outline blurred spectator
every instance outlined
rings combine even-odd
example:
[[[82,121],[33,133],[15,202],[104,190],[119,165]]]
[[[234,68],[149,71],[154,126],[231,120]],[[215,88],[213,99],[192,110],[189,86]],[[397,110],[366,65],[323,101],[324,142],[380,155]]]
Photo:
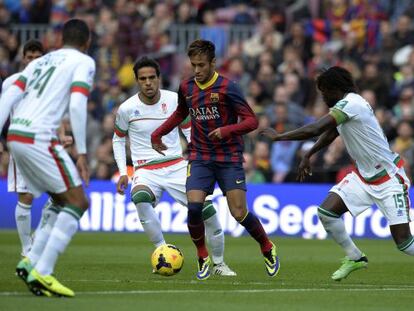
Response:
[[[235,15],[232,21],[232,24],[251,25],[255,23],[255,20],[249,11],[249,8],[247,4],[242,1],[239,2],[239,3],[235,5],[236,11]]]
[[[197,20],[196,21],[196,17],[193,14],[190,4],[187,2],[181,2],[178,7],[176,11],[177,15],[175,21],[175,23],[180,24],[195,24]]]
[[[245,171],[246,181],[246,183],[254,184],[258,184],[265,183],[266,181],[264,174],[255,167],[255,162],[254,164],[253,156],[249,153],[244,152],[243,156],[244,158],[243,167]]]
[[[290,26],[289,33],[284,42],[284,46],[291,46],[295,48],[300,54],[300,58],[305,65],[311,57],[311,53],[312,41],[310,37],[306,36],[303,24],[299,22],[295,22]]]
[[[326,173],[326,181],[333,181],[337,182],[337,174],[345,167],[351,165],[350,159],[348,155],[345,151],[345,147],[343,141],[341,137],[337,137],[328,147],[326,151],[323,156],[323,168]]]
[[[271,181],[272,180],[272,176],[273,174],[270,159],[270,152],[268,143],[267,143],[263,141],[257,141],[254,148],[253,154],[253,158],[254,166],[264,175],[267,182]]]
[[[397,136],[394,140],[390,142],[390,146],[392,150],[393,151],[399,154],[404,157],[406,152],[412,148],[414,144],[413,135],[413,129],[410,122],[406,121],[403,121],[398,125],[397,130]]]
[[[272,144],[271,157],[271,162],[272,168],[274,172],[272,181],[275,183],[280,183],[284,182],[287,175],[292,170],[292,166],[298,147],[301,143],[298,141],[279,141]]]
[[[210,10],[204,11],[203,20],[204,25],[200,30],[200,38],[211,41],[215,44],[216,57],[223,57],[225,53],[225,50],[228,44],[227,34],[222,26],[218,24],[214,11]]]
[[[366,90],[362,90],[360,94],[370,105],[374,110],[378,107],[377,104],[377,100],[376,93],[371,89],[364,89]]]
[[[271,51],[275,51],[281,48],[283,41],[283,37],[280,33],[275,30],[271,20],[264,17],[259,23],[257,27],[257,32],[249,39],[244,41],[243,46],[243,50],[245,54],[249,57],[255,58],[257,57],[266,50],[265,42],[267,37],[267,45],[270,43],[272,47]]]
[[[413,88],[409,87],[405,87],[401,92],[398,102],[393,108],[393,110],[394,114],[399,121],[406,120],[414,121],[414,92]]]
[[[389,108],[388,90],[389,88],[386,82],[380,74],[377,64],[373,63],[367,63],[364,67],[361,77],[357,82],[358,87],[362,90],[367,89],[371,90],[375,93],[376,99],[376,103],[380,106],[384,106],[388,104]]]
[[[398,18],[397,22],[396,27],[394,34],[395,41],[397,45],[396,47],[399,48],[404,46],[407,45],[413,44],[414,40],[414,32],[412,28],[411,23],[412,20],[410,16],[406,15],[402,15]]]
[[[293,127],[298,127],[304,124],[305,117],[305,113],[303,108],[296,103],[290,100],[289,95],[285,86],[281,84],[275,87],[273,95],[273,103],[266,108],[266,114],[269,116],[271,123],[275,124],[281,121],[289,123]]]
[[[51,10],[52,6],[52,0],[34,0],[30,9],[29,16],[30,14],[30,22],[32,23],[45,24],[49,23]]]

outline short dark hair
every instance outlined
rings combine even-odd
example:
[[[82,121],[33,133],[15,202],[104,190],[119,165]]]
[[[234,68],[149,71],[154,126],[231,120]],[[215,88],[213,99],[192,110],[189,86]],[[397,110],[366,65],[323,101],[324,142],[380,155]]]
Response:
[[[161,76],[160,75],[160,67],[157,61],[156,61],[152,58],[146,56],[142,56],[144,57],[139,58],[134,65],[133,69],[134,73],[136,79],[138,79],[138,70],[144,67],[151,67],[155,69],[157,77]]]
[[[63,44],[73,45],[77,47],[81,47],[87,43],[90,37],[90,31],[88,25],[83,21],[79,19],[72,19],[68,21],[63,25],[62,36]]]
[[[356,92],[357,88],[350,72],[344,68],[337,66],[333,66],[328,69],[323,71],[317,78],[316,82],[319,90],[339,90],[345,93]]]
[[[40,41],[32,39],[26,42],[23,48],[23,55],[25,56],[27,52],[39,52],[42,54],[44,54],[44,49],[42,44]]]
[[[187,54],[189,58],[190,57],[197,55],[205,55],[207,56],[209,61],[211,62],[215,57],[215,46],[212,42],[207,40],[198,39],[194,41],[189,45]]]

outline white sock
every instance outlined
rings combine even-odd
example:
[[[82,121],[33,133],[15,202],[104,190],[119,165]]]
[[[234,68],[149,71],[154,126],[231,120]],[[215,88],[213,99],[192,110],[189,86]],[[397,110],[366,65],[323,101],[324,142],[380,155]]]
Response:
[[[135,205],[137,209],[139,218],[142,225],[146,234],[151,242],[153,243],[156,248],[161,245],[166,244],[163,235],[160,222],[158,217],[151,203],[146,203],[142,202]]]
[[[64,252],[64,251],[74,235],[77,232],[79,220],[83,212],[81,209],[74,207],[66,207],[61,210],[58,216],[49,238],[42,254],[35,267],[38,272],[43,275],[49,275],[53,273],[55,265],[59,255]]]
[[[357,260],[362,257],[362,253],[357,247],[352,240],[349,235],[346,231],[344,223],[342,219],[333,213],[324,209],[318,208],[318,215],[327,233],[332,237],[334,241],[342,247],[349,259],[353,260]]]
[[[29,251],[31,247],[32,242],[31,235],[31,206],[18,201],[15,210],[15,217],[16,225],[18,233],[22,248],[22,256],[26,256]]]
[[[403,252],[407,254],[408,255],[414,256],[414,237],[412,237],[403,243],[399,245],[398,244],[398,249]]]
[[[224,235],[217,213],[208,218],[204,220],[206,237],[208,243],[210,247],[212,260],[214,264],[218,264],[223,263],[224,259]]]
[[[58,214],[60,210],[60,207],[54,204],[50,197],[43,208],[42,213],[41,219],[37,228],[35,232],[34,237],[33,244],[31,249],[27,256],[32,264],[35,265],[40,257],[49,238],[51,232],[56,220]]]

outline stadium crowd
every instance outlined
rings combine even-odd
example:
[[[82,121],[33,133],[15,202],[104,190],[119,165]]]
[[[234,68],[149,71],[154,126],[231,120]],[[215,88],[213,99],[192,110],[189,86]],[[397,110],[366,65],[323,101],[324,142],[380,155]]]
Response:
[[[215,1],[193,0],[184,1],[170,0],[161,1],[149,0],[0,0],[0,76],[2,80],[20,69],[21,48],[24,42],[19,42],[19,33],[12,31],[15,24],[49,24],[47,32],[39,38],[47,51],[60,47],[60,32],[62,24],[72,16],[86,20],[93,32],[90,54],[97,62],[96,82],[88,103],[88,148],[92,177],[96,179],[112,179],[117,172],[112,150],[112,139],[115,110],[123,101],[137,92],[132,69],[135,59],[145,54],[156,58],[161,65],[164,88],[177,91],[179,81],[192,73],[185,53],[178,53],[177,45],[171,42],[171,26],[176,24],[191,27],[195,24],[203,25],[199,36],[216,43],[219,71],[239,83],[259,120],[259,129],[245,136],[245,167],[247,179],[249,183],[282,182],[294,182],[299,156],[313,145],[313,141],[299,142],[282,141],[273,143],[258,135],[259,130],[270,125],[278,131],[284,131],[301,126],[325,114],[328,110],[316,90],[313,80],[320,70],[335,65],[344,66],[353,73],[362,96],[369,101],[393,149],[406,160],[406,168],[410,178],[414,173],[414,30],[413,26],[414,4],[404,0],[361,0],[253,1],[233,0]],[[313,175],[308,178],[309,182],[336,182],[354,167],[339,137],[333,144],[313,158]],[[253,35],[242,42],[232,42],[226,34],[226,30],[237,25],[246,25],[254,29]],[[4,156],[0,165],[0,177],[6,177],[8,156]],[[70,131],[69,121],[64,123],[66,130]],[[71,150],[71,155],[76,156],[76,150]]]

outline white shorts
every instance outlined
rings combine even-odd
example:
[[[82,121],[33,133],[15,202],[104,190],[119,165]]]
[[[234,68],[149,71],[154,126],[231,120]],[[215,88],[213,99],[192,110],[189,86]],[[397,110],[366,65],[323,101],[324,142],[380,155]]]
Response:
[[[30,192],[36,197],[40,196],[43,192],[56,193],[61,193],[65,192],[70,188],[76,187],[82,184],[76,167],[68,154],[61,145],[56,142],[34,140],[34,143],[25,143],[17,141],[9,141],[8,145],[12,155],[18,166]]]
[[[167,191],[175,201],[187,207],[186,187],[185,187],[187,175],[187,167],[188,161],[183,160],[175,164],[166,167],[155,169],[150,169],[140,168],[135,170],[132,180],[131,193],[136,186],[141,185],[146,186],[151,190],[155,197],[154,206],[157,205],[162,195],[163,191]]]
[[[7,182],[8,180],[8,192],[24,193],[28,193],[30,192],[22,175],[12,156],[10,154],[8,169]]]
[[[353,172],[349,173],[340,183],[331,188],[330,192],[336,193],[341,197],[349,211],[354,216],[358,215],[375,204],[376,204],[388,221],[389,225],[401,224],[410,222],[409,214],[410,206],[410,199],[408,193],[410,182],[405,173],[404,169],[400,168],[396,175],[389,180],[379,185],[371,185],[363,182],[359,176]]]

